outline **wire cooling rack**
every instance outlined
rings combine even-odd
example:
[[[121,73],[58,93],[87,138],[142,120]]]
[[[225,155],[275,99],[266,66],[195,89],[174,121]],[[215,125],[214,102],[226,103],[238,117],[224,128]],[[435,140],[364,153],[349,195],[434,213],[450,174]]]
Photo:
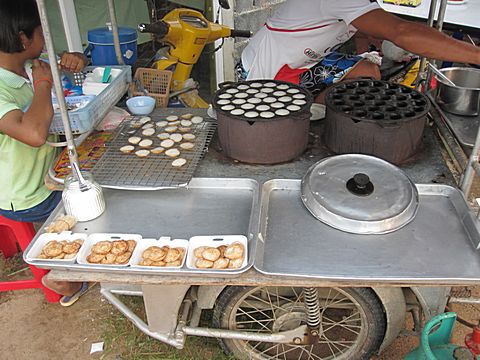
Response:
[[[142,148],[135,144],[135,151],[126,154],[120,151],[121,146],[130,145],[127,140],[134,135],[145,139],[150,139],[154,142],[147,150],[160,146],[161,140],[156,136],[164,130],[154,125],[160,121],[165,121],[168,115],[175,115],[180,116],[184,114],[191,113],[193,109],[176,109],[174,110],[160,110],[149,116],[156,132],[151,136],[142,136],[143,129],[134,126],[142,117],[137,116],[126,119],[118,129],[110,141],[106,144],[107,150],[92,169],[93,176],[98,183],[104,187],[123,189],[152,190],[186,186],[191,179],[196,168],[207,150],[216,128],[215,120],[208,118],[204,110],[201,115],[204,119],[202,123],[192,126],[188,132],[196,136],[192,142],[196,145],[190,150],[184,150],[179,147],[179,143],[174,146],[180,151],[180,155],[174,158],[168,157],[165,153],[157,154],[150,153],[147,157],[139,157],[134,153]],[[172,162],[179,158],[183,158],[187,161],[185,165],[179,168],[172,166]]]

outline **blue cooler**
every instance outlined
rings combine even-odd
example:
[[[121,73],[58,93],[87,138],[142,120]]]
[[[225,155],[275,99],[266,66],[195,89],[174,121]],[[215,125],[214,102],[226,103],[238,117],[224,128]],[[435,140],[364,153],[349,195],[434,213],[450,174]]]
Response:
[[[85,52],[86,53],[91,52],[92,65],[118,65],[118,63],[115,52],[112,28],[110,27],[104,27],[100,28],[96,28],[88,31],[88,40],[89,44]],[[123,59],[126,65],[133,65],[137,58],[137,33],[135,29],[126,27],[118,27],[119,34],[120,46]]]

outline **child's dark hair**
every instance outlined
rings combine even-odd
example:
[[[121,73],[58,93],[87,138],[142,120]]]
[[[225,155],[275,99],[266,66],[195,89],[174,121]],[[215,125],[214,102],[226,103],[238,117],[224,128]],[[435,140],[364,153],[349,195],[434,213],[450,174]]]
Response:
[[[40,19],[36,2],[35,0],[0,0],[0,51],[6,53],[13,53],[20,52],[24,50],[20,37],[20,32],[23,32],[31,40],[35,29],[41,25]]]

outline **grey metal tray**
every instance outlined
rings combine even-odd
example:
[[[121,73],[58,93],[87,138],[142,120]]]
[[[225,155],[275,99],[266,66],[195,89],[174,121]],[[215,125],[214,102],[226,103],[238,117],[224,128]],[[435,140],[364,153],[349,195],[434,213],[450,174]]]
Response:
[[[239,274],[252,267],[255,255],[258,226],[258,212],[259,184],[253,179],[211,178],[193,178],[187,187],[183,188],[146,191],[104,189],[104,193],[107,209],[100,217],[91,221],[78,223],[71,231],[79,233],[119,233],[140,234],[145,238],[158,238],[162,236],[185,239],[199,235],[245,235],[248,240],[248,262],[246,267],[238,270],[216,270],[189,269],[185,266],[180,269],[156,268],[149,269],[114,266],[71,264],[64,264],[52,261],[27,261],[33,265],[44,268],[73,269],[87,271],[160,274],[183,274],[220,276],[225,277]],[[59,206],[46,222],[48,224],[64,212],[63,206]],[[26,256],[41,233],[39,231],[25,252]]]
[[[460,144],[464,147],[464,150],[469,154],[474,145],[476,136],[480,122],[480,115],[474,116],[464,116],[458,115],[444,111],[438,104],[434,102],[435,107],[445,120]]]
[[[295,276],[343,280],[360,280],[389,282],[408,281],[412,283],[437,282],[456,280],[476,282],[480,281],[479,225],[467,205],[461,192],[452,187],[443,185],[417,185],[420,197],[419,210],[414,220],[407,226],[390,234],[380,235],[354,235],[334,229],[314,218],[304,206],[300,198],[300,180],[270,180],[263,185],[261,203],[260,228],[255,268],[262,273],[272,275]]]

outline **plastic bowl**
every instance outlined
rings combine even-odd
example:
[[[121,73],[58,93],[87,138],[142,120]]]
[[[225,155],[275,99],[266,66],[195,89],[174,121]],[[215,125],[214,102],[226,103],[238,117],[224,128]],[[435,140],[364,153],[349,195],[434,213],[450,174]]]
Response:
[[[154,110],[155,106],[155,100],[153,97],[145,96],[138,96],[130,98],[126,102],[127,106],[130,112],[135,115],[148,115]]]

